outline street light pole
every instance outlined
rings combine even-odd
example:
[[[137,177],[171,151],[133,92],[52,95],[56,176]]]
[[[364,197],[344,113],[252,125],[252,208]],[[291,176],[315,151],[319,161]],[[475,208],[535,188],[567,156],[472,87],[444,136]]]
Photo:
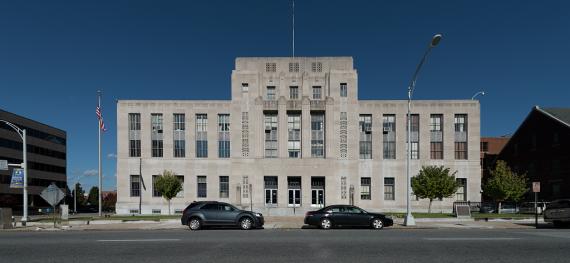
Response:
[[[415,226],[415,220],[411,212],[411,204],[410,199],[411,191],[411,187],[410,166],[412,149],[411,148],[411,102],[412,96],[415,86],[418,75],[429,54],[434,47],[437,46],[442,38],[442,34],[437,34],[433,36],[431,41],[419,64],[417,66],[411,81],[408,88],[408,97],[407,120],[407,148],[406,171],[407,190],[406,205],[407,207],[406,212],[406,216],[404,222],[404,226]]]
[[[0,120],[2,122],[9,126],[16,131],[21,138],[23,143],[23,162],[19,166],[24,169],[23,184],[23,216],[21,220],[22,225],[25,226],[28,218],[28,206],[27,179],[28,175],[27,162],[27,140],[26,129],[22,129],[12,123],[5,120]]]
[[[480,91],[476,93],[472,96],[471,100],[473,100],[479,95],[483,95],[483,96],[485,95],[485,91]]]

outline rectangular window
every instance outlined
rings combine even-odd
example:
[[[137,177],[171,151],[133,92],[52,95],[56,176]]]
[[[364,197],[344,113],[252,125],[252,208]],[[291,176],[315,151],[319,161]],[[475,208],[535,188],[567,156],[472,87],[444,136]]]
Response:
[[[292,101],[293,100],[299,99],[299,91],[298,86],[290,86],[289,89],[289,97]]]
[[[384,178],[384,200],[395,200],[395,178],[391,177],[388,177]]]
[[[361,177],[361,200],[371,200],[371,178],[369,177]]]
[[[287,177],[288,185],[288,206],[291,207],[299,207],[301,204],[301,177],[293,176],[289,176],[291,177]]]
[[[312,72],[322,72],[322,63],[320,62],[312,62],[311,67]]]
[[[288,152],[289,158],[300,158],[301,156],[301,114],[288,114]]]
[[[430,155],[431,159],[443,159],[443,115],[441,114],[431,114],[430,117]]]
[[[411,134],[410,132],[411,140],[411,144],[410,142],[411,148],[411,159],[419,159],[419,115],[417,114],[411,114]],[[406,123],[406,127],[408,127],[408,123]]]
[[[467,143],[467,136],[468,132],[467,121],[467,114],[455,114],[455,121],[454,125],[455,131],[455,159],[461,160],[465,160],[468,158],[467,151],[468,150]]]
[[[266,63],[266,72],[276,72],[276,63]]]
[[[152,114],[151,115],[151,135],[152,157],[163,157],[163,114],[154,113]]]
[[[311,113],[311,156],[317,158],[324,158],[325,146],[325,117],[324,113]]]
[[[207,114],[196,114],[196,157],[199,158],[207,158],[208,156],[208,148],[207,131],[208,121]]]
[[[162,197],[162,195],[156,188],[156,182],[159,177],[159,175],[153,175],[152,178],[153,195],[153,197]]]
[[[456,200],[459,201],[467,201],[467,179],[465,178],[456,178],[457,182],[459,186],[456,193]]]
[[[265,204],[270,206],[274,206],[277,205],[278,201],[278,180],[277,176],[265,176],[264,178],[265,194]]]
[[[230,156],[230,115],[228,114],[219,114],[218,117],[218,157],[221,158],[229,158]]]
[[[276,87],[274,86],[267,86],[266,89],[266,99],[269,100],[276,100]]]
[[[229,177],[227,176],[220,176],[219,179],[219,194],[220,198],[229,198]]]
[[[177,193],[176,197],[179,198],[184,198],[184,176],[182,175],[178,175],[176,176],[180,182],[182,187],[181,186],[181,190]]]
[[[383,115],[383,159],[396,159],[396,130],[395,115],[391,114]]]
[[[246,199],[249,198],[250,187],[251,187],[249,183],[249,177],[247,176],[242,176],[242,198]]]
[[[347,131],[348,129],[347,112],[341,112],[340,115],[340,158],[344,159],[348,158],[347,154],[348,150],[348,133]]]
[[[299,63],[297,62],[290,62],[289,65],[289,72],[299,72]]]
[[[174,156],[175,157],[185,157],[185,114],[174,114],[173,117],[173,125],[174,129],[173,134]]]
[[[206,198],[207,196],[207,181],[206,176],[197,176],[197,197],[200,198]]]
[[[140,114],[138,113],[129,113],[128,117],[129,119],[128,127],[129,129],[129,157],[140,157],[141,155],[141,138],[140,134],[141,126]]]
[[[340,83],[340,97],[347,97],[347,83]]]
[[[278,154],[278,136],[277,125],[278,123],[277,114],[273,113],[269,113],[264,115],[265,137],[265,158],[277,158]]]
[[[347,199],[347,179],[344,175],[342,178],[341,176],[341,199]]]
[[[313,95],[313,99],[318,100],[322,99],[322,91],[321,86],[314,86],[312,87]]]
[[[372,159],[372,115],[367,114],[363,114],[359,116],[360,138],[359,147],[360,145],[360,159]]]
[[[140,195],[140,190],[141,186],[140,175],[130,175],[130,196],[133,197],[139,197]]]

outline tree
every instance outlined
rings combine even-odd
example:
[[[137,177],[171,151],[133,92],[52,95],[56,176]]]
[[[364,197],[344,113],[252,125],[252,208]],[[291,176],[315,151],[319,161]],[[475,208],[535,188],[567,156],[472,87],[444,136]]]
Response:
[[[99,202],[99,196],[98,198],[99,192],[99,191],[98,187],[95,186],[90,189],[87,201],[89,205],[91,205],[98,206]]]
[[[82,187],[80,183],[77,183],[76,189],[74,186],[73,192],[74,198],[77,190],[77,197],[76,201],[77,203],[77,207],[84,206],[85,206],[87,202],[85,196],[85,192]],[[75,208],[74,206],[74,210],[76,210]]]
[[[103,208],[104,211],[113,212],[115,211],[115,205],[117,200],[117,196],[116,193],[112,192],[108,192],[110,193],[105,194],[103,198],[102,204]]]
[[[174,174],[172,171],[164,170],[163,174],[158,177],[155,182],[155,189],[167,200],[168,204],[168,213],[170,216],[170,207],[171,199],[177,195],[182,189],[182,185],[180,181]]]
[[[512,201],[517,202],[521,200],[524,194],[528,191],[526,174],[519,175],[511,170],[505,161],[501,160],[498,160],[494,169],[490,173],[490,178],[483,186],[483,190],[486,195],[490,197],[496,202],[498,202],[498,208],[497,212],[500,213],[501,207],[501,203],[505,201]]]
[[[451,197],[457,191],[458,187],[455,177],[456,172],[450,175],[450,169],[443,166],[423,166],[418,175],[418,176],[412,178],[412,188],[415,195],[419,198],[425,198],[429,199],[429,205],[428,212],[431,213],[431,208],[433,200]]]

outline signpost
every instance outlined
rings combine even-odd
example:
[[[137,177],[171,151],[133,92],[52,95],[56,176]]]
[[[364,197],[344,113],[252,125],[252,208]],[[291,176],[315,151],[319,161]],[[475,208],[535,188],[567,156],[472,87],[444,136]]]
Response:
[[[52,184],[43,190],[40,194],[41,197],[53,207],[53,209],[54,228],[56,227],[55,216],[55,209],[57,204],[63,199],[65,195],[64,192],[59,189],[55,184],[56,183],[52,183]]]
[[[533,182],[532,187],[532,189],[535,195],[535,201],[534,205],[535,209],[535,228],[538,228],[538,205],[537,207],[538,194],[540,191],[540,182]]]

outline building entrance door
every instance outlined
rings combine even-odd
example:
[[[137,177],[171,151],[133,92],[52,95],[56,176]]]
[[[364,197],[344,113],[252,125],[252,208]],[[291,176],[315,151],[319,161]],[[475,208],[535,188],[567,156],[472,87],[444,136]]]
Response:
[[[312,197],[311,206],[316,207],[321,207],[321,209],[324,205],[324,189],[312,189]]]

